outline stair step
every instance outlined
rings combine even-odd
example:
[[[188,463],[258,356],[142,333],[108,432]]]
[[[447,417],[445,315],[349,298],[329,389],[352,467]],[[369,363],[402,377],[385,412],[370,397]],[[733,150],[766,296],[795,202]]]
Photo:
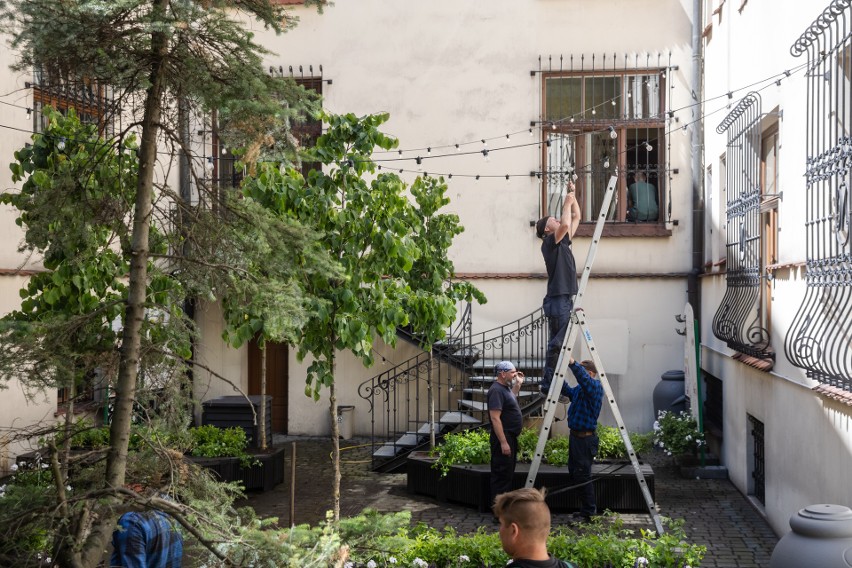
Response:
[[[480,387],[476,388],[466,388],[463,390],[464,394],[467,394],[475,396],[478,395],[485,396],[489,389],[487,388]],[[518,398],[529,397],[539,393],[538,391],[526,390],[520,390],[518,394]]]
[[[494,366],[499,362],[503,360],[509,360],[518,368],[522,370],[529,369],[543,368],[544,364],[544,360],[537,358],[530,358],[526,357],[520,358],[512,358],[510,355],[502,358],[494,357],[483,357],[477,360],[473,367],[477,369],[486,369],[489,373],[493,372]]]
[[[425,441],[424,438],[416,433],[409,432],[400,437],[395,443],[395,445],[410,448],[414,447]]]
[[[444,413],[439,420],[439,424],[450,424],[459,425],[463,424],[468,425],[478,425],[482,423],[481,421],[461,411],[452,411]]]
[[[471,400],[464,399],[458,401],[459,408],[464,408],[478,412],[485,412],[487,409],[487,402],[483,401]]]
[[[488,376],[478,375],[469,377],[468,382],[472,384],[485,384],[489,385],[494,382],[495,378],[494,376]],[[540,385],[542,381],[542,377],[538,376],[526,376],[524,379],[524,383],[522,389],[530,385]]]

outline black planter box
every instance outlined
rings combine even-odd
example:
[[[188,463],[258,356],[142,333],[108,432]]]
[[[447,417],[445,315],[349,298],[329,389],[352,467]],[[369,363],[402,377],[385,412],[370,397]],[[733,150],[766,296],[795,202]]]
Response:
[[[284,463],[285,449],[283,446],[279,448],[273,448],[270,453],[258,454],[251,454],[252,466],[241,466],[240,459],[231,457],[211,458],[189,457],[192,461],[201,467],[213,471],[219,480],[228,482],[237,481],[241,482],[247,491],[254,490],[268,491],[283,482],[285,467]]]
[[[240,427],[244,429],[249,443],[249,447],[259,448],[260,429],[255,424],[255,412],[259,424],[261,395],[253,395],[248,397],[251,401],[251,406],[244,396],[224,396],[209,400],[202,403],[202,425],[213,425],[221,428]],[[266,407],[265,426],[267,443],[271,443],[272,437],[272,397],[267,395],[265,402]],[[254,413],[251,411],[254,406]]]
[[[411,452],[407,462],[407,492],[432,497],[442,502],[452,502],[477,508],[481,513],[490,510],[490,467],[486,465],[452,466],[447,476],[441,477],[439,470],[432,467],[436,460],[421,452]],[[600,479],[594,481],[598,511],[607,509],[618,512],[647,512],[647,506],[632,465],[627,461],[593,463],[592,476]],[[576,491],[554,492],[571,484],[568,478],[567,467],[557,467],[541,464],[536,480],[536,487],[545,486],[551,492],[545,499],[553,512],[577,511],[580,507],[580,498]],[[513,481],[513,489],[524,487],[529,470],[530,464],[518,464]],[[648,464],[639,464],[652,498],[655,494],[653,470]]]

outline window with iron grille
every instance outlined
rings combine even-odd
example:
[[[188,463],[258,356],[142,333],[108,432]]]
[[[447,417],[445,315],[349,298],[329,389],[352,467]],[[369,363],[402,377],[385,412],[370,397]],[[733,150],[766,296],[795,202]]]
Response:
[[[747,415],[749,432],[748,438],[749,450],[748,460],[749,466],[750,478],[748,482],[748,494],[754,496],[761,504],[765,505],[765,480],[766,476],[764,427],[764,423],[751,415]]]
[[[852,57],[852,2],[848,0],[833,0],[790,48],[793,56],[807,55],[807,115],[805,186],[806,293],[785,338],[785,353],[791,363],[806,370],[807,376],[824,385],[852,392],[852,355],[849,322],[852,317],[852,280],[849,269],[852,258],[852,243],[850,239],[852,172]]]
[[[619,174],[615,198],[606,215],[608,221],[653,225],[664,222],[665,193],[668,182],[665,151],[667,146],[665,97],[667,67],[654,67],[630,66],[627,56],[622,61],[604,56],[598,60],[603,68],[595,68],[595,56],[589,69],[542,70],[542,103],[541,128],[543,135],[542,208],[545,215],[559,216],[567,182],[574,179],[584,222],[593,222],[597,219],[609,178],[615,173]]]
[[[71,108],[73,108],[81,122],[98,124],[101,136],[108,136],[114,133],[112,117],[113,106],[111,100],[111,93],[109,89],[85,78],[68,77],[38,66],[34,71],[31,85],[33,100],[33,131],[39,133],[45,130],[47,118],[44,114],[44,107],[49,106],[64,114]]]
[[[727,133],[726,174],[726,291],[713,319],[713,334],[725,342],[730,348],[750,356],[769,361],[774,360],[774,352],[770,344],[768,309],[770,297],[764,283],[766,279],[767,249],[763,244],[767,236],[762,225],[761,211],[762,187],[765,187],[767,171],[774,177],[775,165],[775,154],[763,148],[764,137],[762,123],[761,96],[753,92],[745,96],[731,111],[716,129],[718,134]],[[767,139],[778,140],[769,134]],[[774,192],[775,185],[772,181],[771,186]]]

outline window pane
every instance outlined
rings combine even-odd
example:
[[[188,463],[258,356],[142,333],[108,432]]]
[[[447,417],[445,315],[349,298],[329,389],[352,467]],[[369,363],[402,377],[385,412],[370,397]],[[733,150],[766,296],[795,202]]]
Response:
[[[573,115],[580,117],[583,108],[582,97],[582,80],[579,76],[572,78],[546,78],[545,83],[546,92],[545,109],[545,120],[554,122],[569,118]]]
[[[575,157],[576,147],[574,134],[553,134],[548,137],[550,144],[548,148],[548,167],[546,179],[547,203],[546,208],[547,214],[558,218],[561,214],[564,196],[568,180],[571,179],[575,166]]]
[[[584,118],[589,120],[598,119],[612,119],[620,116],[621,84],[621,77],[587,77],[585,81],[585,113]]]
[[[627,92],[625,96],[627,100],[627,119],[646,119],[659,117],[660,87],[660,77],[656,74],[649,75],[636,75],[627,77]]]
[[[617,159],[615,142],[611,139],[608,131],[585,134],[585,154],[584,159],[585,165],[582,186],[585,192],[580,196],[582,207],[582,217],[585,222],[597,219],[603,200],[608,180],[617,165]],[[608,220],[616,220],[617,206],[617,197],[612,201],[606,216]]]

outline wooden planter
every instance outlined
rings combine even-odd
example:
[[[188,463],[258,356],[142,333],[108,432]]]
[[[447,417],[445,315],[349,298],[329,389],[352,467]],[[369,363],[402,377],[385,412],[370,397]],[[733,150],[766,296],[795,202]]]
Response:
[[[213,471],[221,481],[240,481],[246,491],[255,490],[268,491],[283,482],[285,467],[284,463],[285,447],[272,448],[270,452],[261,454],[250,453],[253,463],[249,466],[242,466],[239,459],[231,457],[211,458],[191,457],[187,458],[204,468]]]
[[[490,508],[490,465],[468,465],[452,466],[447,476],[441,477],[440,471],[432,467],[436,460],[424,452],[411,452],[407,464],[407,492],[432,497],[442,502],[452,502],[477,508],[481,512],[488,512]],[[592,476],[600,479],[594,482],[598,511],[608,510],[620,512],[647,512],[647,505],[629,460],[593,463]],[[571,484],[568,478],[567,467],[557,467],[541,464],[536,480],[536,486],[545,486],[552,492]],[[576,491],[565,491],[547,496],[546,500],[552,511],[557,512],[577,511],[580,507],[580,498]],[[529,470],[530,464],[517,464],[512,489],[524,487]],[[641,464],[641,469],[652,497],[655,495],[653,470],[648,464]]]

